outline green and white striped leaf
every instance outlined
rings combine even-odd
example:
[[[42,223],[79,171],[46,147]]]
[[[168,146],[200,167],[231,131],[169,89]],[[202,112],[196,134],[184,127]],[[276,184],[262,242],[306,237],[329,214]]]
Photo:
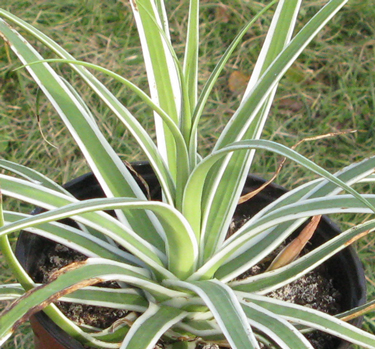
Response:
[[[134,323],[131,327],[120,348],[121,349],[153,349],[159,339],[170,327],[179,322],[188,314],[180,309],[161,305],[161,306],[151,303],[149,307]]]
[[[367,302],[364,304],[351,309],[343,312],[334,316],[338,317],[336,318],[342,319],[346,318],[344,321],[349,321],[346,319],[349,317],[356,318],[361,316],[369,312],[374,309],[375,305],[375,300],[370,300],[372,301]]]
[[[252,110],[258,111],[268,94],[277,83],[281,77],[299,55],[321,29],[345,4],[348,0],[331,0],[298,32],[290,42],[277,56],[262,75],[252,89],[247,95],[241,106],[232,118],[232,122],[227,124],[226,128],[221,135],[215,147],[215,151],[235,141],[240,140],[250,122],[249,117],[253,114]]]
[[[78,290],[65,296],[60,299],[62,301],[89,305],[103,307],[107,307],[115,309],[120,309],[139,312],[143,312],[147,310],[148,306],[148,301],[140,292],[140,291],[133,288],[121,288],[119,289],[89,286]]]
[[[166,275],[171,275],[164,268],[160,268],[160,260],[161,254],[151,245],[144,241],[134,232],[109,215],[102,213],[88,213],[97,210],[121,209],[126,210],[150,210],[159,216],[166,231],[166,243],[169,271],[183,278],[189,277],[196,265],[198,252],[197,241],[185,218],[176,210],[164,203],[152,201],[139,201],[135,199],[121,198],[114,198],[94,199],[70,204],[64,200],[63,195],[50,192],[45,189],[37,189],[27,182],[18,179],[3,177],[3,189],[9,195],[14,195],[13,189],[4,185],[17,183],[16,189],[20,189],[22,185],[30,191],[29,195],[32,201],[39,193],[48,197],[47,202],[59,201],[61,208],[34,216],[6,226],[0,232],[10,234],[8,233],[38,224],[73,216],[75,220],[99,231],[117,242],[153,268]]]
[[[75,199],[45,188],[37,186],[23,180],[7,176],[0,175],[0,179],[2,184],[2,193],[50,210],[60,206],[60,213],[49,212],[25,219],[20,223],[19,221],[2,228],[8,234],[28,227],[27,222],[36,222],[43,223],[68,217],[71,214],[78,214],[80,211],[72,211],[68,204],[74,203],[80,207],[85,206],[85,202],[80,203]],[[149,265],[161,272],[171,276],[172,274],[168,272],[162,266],[166,261],[164,254],[153,246],[144,240],[137,234],[128,228],[116,219],[103,212],[91,212],[73,218],[78,222],[95,229],[118,243]],[[41,222],[46,215],[48,218]]]
[[[89,286],[77,290],[67,295],[60,298],[60,301],[83,304],[94,306],[105,307],[132,311],[143,312],[147,310],[148,305],[148,301],[133,288],[119,289]],[[23,287],[19,284],[9,284],[5,285],[0,285],[0,300],[11,300],[19,297],[25,294]],[[35,287],[41,285],[35,283]]]
[[[9,161],[0,158],[0,168],[9,171],[18,175],[36,184],[40,184],[46,187],[63,193],[67,195],[72,195],[61,186],[47,177],[40,173],[28,167]]]
[[[172,119],[141,90],[129,81],[117,74],[109,70],[97,65],[81,61],[62,59],[48,59],[42,61],[34,62],[27,65],[27,66],[31,66],[35,64],[40,64],[44,62],[49,63],[57,62],[62,63],[67,63],[72,65],[76,65],[94,69],[103,73],[126,85],[128,87],[134,92],[149,106],[154,110],[163,121],[174,138],[174,142],[176,147],[176,154],[181,168],[186,168],[186,173],[188,170],[188,155],[185,141],[178,127]],[[175,201],[179,202],[181,199],[177,200],[175,190],[175,185],[168,171],[167,171],[165,176],[157,175],[162,171],[164,174],[165,166],[164,163],[162,169],[156,168],[154,167],[155,172],[160,182],[160,184],[166,197],[166,201],[173,205]],[[118,115],[119,119],[130,129],[132,128],[122,115]],[[138,142],[142,145],[142,142]]]
[[[289,191],[257,213],[248,223],[255,220],[264,215],[268,212],[275,209],[300,200],[317,197],[330,196],[338,194],[343,188],[328,180],[320,177],[319,179],[313,180]],[[371,157],[345,167],[333,175],[343,182],[348,186],[351,186],[356,183],[364,182],[368,182],[375,167],[375,157]],[[236,235],[241,235],[242,227],[236,233]],[[224,242],[227,243],[235,237],[232,237]]]
[[[101,133],[91,116],[87,114],[85,108],[82,108],[81,100],[78,100],[65,83],[46,63],[27,67],[30,74],[48,98],[62,119],[76,141],[106,194],[109,196],[127,196],[132,197],[145,198],[142,191],[129,171]],[[26,64],[43,59],[35,49],[19,34],[13,30],[2,20],[0,20],[0,31],[7,39],[11,47],[22,62]],[[152,218],[144,213],[138,211],[137,215],[133,213],[125,219],[133,226],[138,227],[140,232],[148,232],[145,238],[150,240],[154,245],[161,246],[162,242],[155,230],[155,226],[160,228],[155,220],[151,223]]]
[[[161,299],[180,295],[181,293],[169,290],[156,284],[148,278],[144,270],[107,260],[98,258],[93,258],[77,264],[75,268],[68,266],[69,271],[63,272],[54,280],[48,283],[31,290],[17,300],[12,306],[2,313],[0,320],[0,345],[12,334],[16,326],[25,321],[35,312],[41,310],[49,304],[61,297],[62,294],[67,294],[81,287],[95,283],[113,280],[119,280],[148,290]],[[28,306],[24,307],[27,301]]]
[[[203,258],[205,260],[210,257],[225,238],[234,212],[250,167],[255,151],[241,152],[230,154],[217,164],[206,184],[206,194],[203,198],[202,203],[203,210],[201,230],[202,230],[201,244],[205,246]],[[264,71],[282,50],[289,41],[296,22],[296,18],[301,0],[283,0],[279,2],[263,47],[248,85],[251,86],[258,81],[258,74]],[[257,93],[265,97],[258,105],[259,108],[252,113],[245,105],[245,100],[249,99],[247,92],[240,106],[232,117],[224,131],[226,133],[229,125],[234,125],[238,119],[238,114],[243,115],[241,131],[235,134],[230,129],[229,136],[232,142],[244,139],[259,139],[264,125],[276,90],[277,80],[270,90],[258,90]],[[222,133],[214,147],[214,152],[229,143],[221,143],[225,134]]]
[[[185,47],[185,51],[183,71],[183,75],[185,82],[186,89],[189,91],[188,100],[184,102],[189,104],[189,108],[192,112],[196,105],[197,96],[198,80],[198,61],[199,39],[199,0],[191,0],[189,6],[188,24],[187,31],[187,39]],[[186,120],[189,124],[187,125],[189,130],[191,129],[191,121]]]
[[[49,239],[53,239],[56,242],[64,245],[90,257],[100,257],[132,264],[141,264],[140,260],[139,260],[132,255],[92,235],[86,233],[76,228],[64,224],[53,222],[45,224],[41,224],[36,227],[26,227],[24,230],[44,237]],[[19,222],[23,219],[34,216],[13,212],[4,211],[4,216],[6,224],[17,222]]]
[[[224,263],[229,261],[231,255],[241,248],[249,240],[253,238],[260,233],[272,227],[287,221],[293,221],[297,219],[310,217],[322,214],[345,213],[374,213],[366,205],[349,195],[341,195],[334,197],[319,198],[301,201],[281,208],[272,212],[258,220],[255,224],[250,227],[248,226],[245,234],[236,239],[215,254],[213,258],[209,261],[193,275],[190,279],[194,279],[203,275],[209,275],[214,271],[216,277],[227,277],[228,273],[227,267]],[[236,270],[236,273],[244,271],[249,267],[242,264],[244,262],[240,256],[231,260],[229,270]],[[373,205],[375,202],[375,195],[363,195],[363,197]]]
[[[152,0],[137,0],[131,2],[133,12],[141,42],[152,100],[157,104],[178,124],[180,118],[181,92],[180,79],[174,58],[174,51],[171,52],[168,29],[168,25],[165,19],[164,3],[159,1],[160,7]],[[155,123],[159,150],[165,160],[174,179],[176,179],[177,174],[176,161],[176,156],[172,138],[168,129],[165,128],[158,115],[155,114]]]
[[[215,67],[207,81],[203,87],[193,113],[192,135],[197,134],[198,124],[206,103],[211,92],[218,78],[232,54],[246,33],[255,22],[277,2],[277,0],[272,1],[256,14],[250,22],[243,27],[228,47],[223,55]],[[194,143],[194,139],[192,136],[189,149],[191,153],[197,153],[192,149],[195,149]]]
[[[291,149],[275,142],[264,140],[246,140],[231,144],[218,151],[214,152],[199,163],[189,178],[185,191],[183,206],[183,213],[192,226],[196,234],[200,233],[198,224],[202,208],[199,204],[204,196],[204,186],[206,179],[216,162],[218,161],[228,153],[238,151],[250,149],[261,149],[271,151],[286,157],[294,161],[298,164],[323,177],[348,192],[352,194],[359,200],[365,203],[375,211],[375,208],[369,203],[357,192],[338,178],[314,163],[310,160]]]
[[[269,272],[266,272],[244,280],[231,282],[230,284],[232,288],[239,291],[252,292],[256,292],[259,294],[264,294],[283,286],[299,278],[323,263],[338,252],[344,249],[359,236],[366,235],[375,229],[375,220],[370,220],[366,222],[350,229],[331,239],[307,254],[286,266]]]
[[[243,272],[257,263],[272,252],[275,248],[299,227],[302,223],[306,221],[305,217],[297,220],[291,220],[278,225],[261,234],[255,239],[250,240],[241,246],[242,251],[235,252],[229,259],[221,269],[217,276],[223,276],[224,270],[226,274],[225,278],[219,277],[223,281],[228,281],[238,276]],[[287,193],[266,207],[253,217],[222,245],[225,246],[240,236],[244,231],[256,221],[269,212],[278,208],[297,201],[308,198],[330,196],[341,191],[341,188],[331,182],[324,179],[323,181],[319,180],[310,182]],[[349,185],[362,180],[372,172],[375,164],[375,158],[369,158],[359,163],[351,165],[335,174],[335,176]],[[241,254],[235,264],[230,262]]]
[[[296,323],[301,324],[326,332],[355,344],[359,345],[365,348],[373,349],[375,346],[375,336],[347,323],[327,314],[310,308],[266,297],[253,294],[245,294],[243,293],[238,296],[243,297],[244,301],[252,302],[270,311],[275,314],[280,316],[287,320],[292,321]]]
[[[240,302],[243,308],[251,326],[261,332],[269,338],[271,338],[282,349],[313,349],[313,347],[307,339],[292,325],[287,321],[271,312],[251,302]]]
[[[261,121],[255,118],[258,112],[263,108],[267,98],[272,92],[281,77],[306,46],[332,16],[345,4],[346,0],[332,0],[311,19],[292,40],[270,65],[264,73],[262,74],[254,88],[248,93],[240,107],[227,125],[215,146],[216,150],[234,141],[244,138],[256,138],[257,132],[261,130],[263,120]],[[245,160],[238,155],[239,161],[232,166],[224,163],[226,170],[221,169],[222,173],[226,174],[222,177],[217,177],[222,175],[216,165],[215,176],[210,180],[211,186],[208,190],[209,194],[206,194],[204,204],[206,211],[206,215],[202,222],[208,221],[211,216],[210,224],[203,223],[203,230],[205,232],[206,226],[211,228],[218,225],[221,230],[217,238],[217,227],[212,233],[204,233],[213,240],[213,244],[216,245],[218,240],[223,240],[230,222],[228,217],[231,217],[237,203],[247,171],[243,171]],[[219,196],[213,202],[220,207],[211,208],[211,204],[213,195]],[[228,219],[221,227],[218,222],[222,219]],[[240,169],[239,173],[243,172],[239,177],[233,170]],[[238,186],[236,190],[232,190],[231,183]],[[232,197],[231,204],[228,205],[230,195]],[[212,240],[207,245],[212,246]],[[219,208],[224,211],[220,214]],[[256,132],[249,134],[252,130]],[[210,253],[206,253],[207,258]]]
[[[199,295],[210,310],[230,345],[232,349],[241,349],[246,348],[253,349],[259,349],[258,343],[248,322],[245,314],[233,291],[226,285],[216,280],[199,281],[191,282],[186,282],[170,280],[164,282],[167,285],[175,286],[187,289],[192,291]]]
[[[13,300],[22,296],[25,292],[23,288],[20,284],[8,284],[4,285],[0,285],[0,301]]]
[[[191,334],[199,337],[204,338],[208,341],[216,341],[214,342],[222,341],[226,341],[224,336],[220,328],[217,323],[214,319],[205,319],[201,320],[187,319],[183,319],[185,320],[175,325],[179,332],[182,331],[182,335],[191,336]]]
[[[84,342],[100,347],[113,348],[105,342],[95,339],[87,333],[83,331],[71,321],[66,318],[56,306],[50,305],[45,308],[45,312],[49,317],[53,321],[64,331],[75,338],[80,339]],[[0,247],[5,257],[8,264],[12,269],[17,279],[22,283],[24,290],[31,290],[35,285],[33,281],[30,277],[24,270],[15,256],[11,245],[7,236],[0,236]],[[5,222],[4,220],[1,202],[2,197],[0,191],[0,226],[3,226]]]
[[[127,319],[93,335],[93,328],[85,327],[86,333],[67,320],[51,305],[45,310],[62,327],[87,344],[110,348],[119,347],[121,339],[126,336],[120,348],[152,349],[163,334],[170,338],[194,334],[237,349],[260,348],[256,336],[262,341],[268,337],[282,348],[312,348],[291,322],[315,328],[323,327],[328,332],[369,348],[375,348],[375,338],[334,318],[306,308],[271,300],[248,292],[264,292],[284,284],[313,268],[349,244],[361,234],[375,229],[375,222],[371,221],[349,230],[287,266],[243,281],[224,284],[271,250],[309,217],[317,214],[351,212],[375,213],[375,195],[360,196],[350,185],[359,181],[371,181],[375,158],[369,159],[334,176],[286,147],[259,140],[278,82],[287,69],[321,28],[344,4],[347,0],[330,0],[290,42],[301,0],[280,0],[265,43],[240,106],[224,130],[212,154],[202,162],[196,152],[198,121],[214,82],[245,32],[241,31],[216,67],[197,104],[197,77],[199,29],[199,1],[191,0],[184,67],[180,66],[170,40],[166,7],[163,0],[131,0],[131,4],[141,39],[152,99],[127,80],[113,73],[88,63],[78,62],[57,44],[34,28],[5,11],[0,9],[0,15],[19,26],[54,52],[73,68],[126,126],[140,144],[151,164],[162,187],[164,203],[147,201],[128,170],[104,138],[84,101],[69,83],[55,73],[47,62],[15,31],[0,19],[0,32],[55,107],[75,139],[109,198],[79,202],[40,174],[19,166],[0,161],[0,165],[24,178],[20,179],[0,175],[3,194],[52,210],[33,217],[5,212],[6,222],[0,217],[0,244],[12,267],[19,275],[26,289],[35,286],[15,260],[7,235],[20,229],[52,238],[91,256],[100,256],[67,268],[57,279],[46,285],[39,285],[24,295],[16,284],[0,292],[0,296],[19,299],[0,319],[0,344],[12,333],[14,324],[18,324],[60,296],[65,300],[98,304],[145,313],[138,317],[132,312]],[[295,189],[261,211],[228,240],[224,241],[229,223],[256,149],[270,150],[290,158],[323,177]],[[109,75],[125,84],[154,110],[158,147],[134,117],[86,68],[93,68]],[[128,288],[118,290],[98,289],[90,286],[67,295],[75,289],[105,280],[117,280]],[[81,225],[83,231],[53,222],[70,216]],[[194,344],[183,342],[172,345],[174,349],[190,349]],[[122,252],[106,240],[100,240],[102,236],[124,247],[129,252]],[[113,218],[100,210],[115,210],[118,218]],[[351,195],[338,195],[342,189]],[[222,279],[201,281],[213,277]],[[30,312],[24,305],[31,305]]]
[[[145,153],[161,185],[165,192],[166,197],[169,198],[167,187],[173,192],[174,185],[171,181],[170,175],[157,150],[152,140],[147,133],[135,118],[118,100],[109,90],[86,69],[76,64],[71,64],[72,67],[81,77],[97,94],[103,101],[125,125],[136,139],[138,143]],[[0,14],[9,20],[15,23],[28,32],[53,51],[58,55],[64,59],[75,61],[73,57],[55,42],[32,26],[6,11],[0,9]]]

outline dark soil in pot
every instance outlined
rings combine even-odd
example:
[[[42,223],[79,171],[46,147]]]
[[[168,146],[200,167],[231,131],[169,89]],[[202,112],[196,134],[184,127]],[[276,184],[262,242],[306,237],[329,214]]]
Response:
[[[290,300],[296,303],[309,306],[333,314],[346,310],[364,303],[366,294],[363,268],[353,248],[349,247],[330,259],[321,267],[311,272],[304,277],[274,292],[270,296]],[[48,274],[74,261],[82,260],[87,258],[61,245],[35,235],[22,232],[18,241],[16,251],[17,256],[27,271],[34,271],[32,276],[36,282],[46,282]],[[117,311],[107,308],[102,308],[98,311],[97,307],[83,305],[73,306],[67,303],[59,303],[61,308],[67,316],[77,321],[88,322],[95,327],[104,328],[109,326],[117,319],[126,315],[126,311]],[[234,219],[237,225],[236,230],[261,209],[287,191],[278,185],[270,185],[246,203],[239,205],[236,211]],[[82,200],[91,198],[104,197],[103,192],[96,179],[92,174],[86,174],[66,184],[65,188],[78,198]],[[158,200],[161,196],[160,188],[150,166],[143,162],[131,164],[135,171],[134,176],[143,188],[146,195]],[[62,335],[64,344],[60,348],[84,349],[81,344],[70,338],[42,313],[36,314],[33,327],[47,326],[47,332]],[[313,332],[307,336],[312,344],[318,349],[343,349],[348,347],[346,342],[318,332]],[[311,246],[317,246],[340,232],[338,228],[324,216],[311,241]],[[264,180],[255,176],[249,176],[244,187],[244,194],[254,190],[263,184]],[[267,263],[258,265],[254,270],[248,270],[250,274],[260,273],[267,267]],[[355,319],[353,323],[359,327],[363,319]],[[329,275],[329,270],[335,270],[335,275]],[[40,349],[48,348],[41,345],[35,347]],[[208,349],[203,345],[196,349]],[[117,287],[116,283],[112,283],[110,287]],[[84,312],[86,319],[81,318]],[[304,291],[300,293],[301,285]],[[32,258],[38,255],[38,259]]]

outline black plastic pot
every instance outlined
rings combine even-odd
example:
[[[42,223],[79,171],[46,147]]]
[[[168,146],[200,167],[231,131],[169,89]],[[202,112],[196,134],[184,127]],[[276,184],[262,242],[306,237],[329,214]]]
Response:
[[[333,271],[332,276],[335,288],[340,290],[342,294],[342,311],[364,304],[366,297],[366,282],[363,267],[354,249],[350,246],[334,256],[326,262],[327,269]],[[32,325],[35,336],[35,349],[84,349],[83,345],[68,335],[49,319],[43,312],[38,312],[31,320]],[[16,248],[16,255],[23,267],[29,272],[35,268],[38,259],[53,242],[39,236],[21,231]],[[249,201],[238,206],[236,213],[240,217],[244,215],[251,216],[286,192],[285,188],[271,184]],[[94,175],[89,173],[67,183],[64,187],[76,197],[81,200],[102,197],[104,194]],[[160,199],[161,195],[160,187],[150,165],[145,162],[137,162],[132,164],[135,171],[147,182],[151,194],[154,199]],[[323,217],[316,232],[311,241],[313,246],[319,245],[341,232],[338,228],[328,217]],[[258,188],[264,183],[263,179],[249,174],[244,189],[245,194]],[[344,349],[350,347],[349,343],[337,339],[337,346],[331,349]],[[360,327],[362,323],[362,318],[357,318],[351,322],[356,326]],[[35,213],[41,213],[38,209]],[[138,179],[140,184],[143,182]]]

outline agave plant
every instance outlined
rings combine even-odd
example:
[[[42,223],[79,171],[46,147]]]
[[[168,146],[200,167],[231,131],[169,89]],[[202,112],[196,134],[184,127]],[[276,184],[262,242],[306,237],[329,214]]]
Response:
[[[352,212],[375,213],[375,196],[360,194],[352,188],[353,183],[374,181],[375,158],[370,158],[332,174],[286,146],[260,138],[279,80],[317,33],[347,1],[331,0],[323,7],[293,36],[301,0],[280,0],[243,98],[209,155],[203,158],[198,153],[199,122],[211,91],[228,59],[251,25],[277,2],[273,0],[243,28],[226,51],[198,94],[199,1],[190,0],[186,47],[183,64],[179,61],[170,40],[166,7],[161,0],[132,0],[131,4],[140,37],[149,84],[150,96],[123,77],[96,65],[76,60],[58,44],[29,24],[1,9],[0,34],[47,97],[72,135],[106,194],[106,198],[78,201],[62,187],[30,168],[2,160],[0,166],[10,174],[0,174],[1,194],[41,207],[48,211],[34,216],[3,210],[0,216],[0,246],[20,284],[1,285],[0,298],[15,300],[0,316],[0,344],[11,336],[16,326],[25,321],[35,312],[42,310],[65,331],[86,345],[104,348],[153,349],[161,338],[167,348],[195,348],[197,340],[234,348],[260,348],[260,343],[269,341],[280,348],[313,348],[300,331],[307,328],[319,329],[367,348],[375,348],[375,337],[339,319],[352,314],[360,314],[373,303],[367,304],[344,314],[333,316],[306,307],[267,297],[267,293],[291,282],[312,270],[357,239],[375,229],[375,220],[370,220],[346,231],[300,258],[288,249],[278,257],[278,268],[240,280],[235,279],[272,252],[309,218],[326,214]],[[227,239],[227,232],[256,150],[267,150],[287,158],[318,175],[318,179],[297,187],[263,209]],[[163,201],[148,200],[129,170],[103,136],[89,108],[76,90],[52,68],[57,63],[68,64],[97,95],[135,138],[150,163],[162,189]],[[46,284],[36,284],[19,264],[10,247],[8,235],[21,230],[44,236],[87,255],[87,260],[69,266],[59,272]],[[110,307],[130,310],[135,317],[103,331],[82,327],[67,319],[52,302],[68,298],[71,302],[101,304]],[[136,118],[93,74],[98,71],[122,82],[154,112],[157,146]],[[46,60],[12,25],[20,28],[55,54],[57,58]],[[116,290],[92,286],[102,281],[117,281],[122,287]],[[80,228],[70,227],[58,221],[72,216]],[[115,210],[116,218],[109,215],[106,210]]]

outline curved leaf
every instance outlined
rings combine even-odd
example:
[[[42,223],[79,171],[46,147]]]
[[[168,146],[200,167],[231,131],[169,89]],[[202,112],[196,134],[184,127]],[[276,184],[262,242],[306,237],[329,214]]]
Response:
[[[200,95],[193,112],[190,142],[189,149],[190,154],[196,154],[196,142],[195,140],[197,132],[199,121],[209,96],[215,84],[225,65],[240,42],[251,26],[267,11],[279,0],[273,0],[254,16],[252,20],[243,27],[228,47],[225,52],[216,65],[210,76],[207,81],[203,87]],[[195,163],[195,159],[194,161],[191,163]]]
[[[356,327],[338,319],[332,316],[307,307],[270,298],[253,294],[241,294],[245,302],[249,301],[261,306],[275,314],[282,316],[285,319],[296,323],[301,324],[326,332],[355,344],[359,345],[365,348],[373,349],[375,346],[375,336],[364,331]]]
[[[49,283],[37,287],[27,292],[16,300],[12,305],[5,310],[0,318],[0,344],[2,344],[13,332],[19,325],[28,320],[29,317],[36,312],[41,310],[64,295],[68,294],[79,288],[100,282],[111,280],[120,280],[150,290],[152,294],[165,298],[168,293],[172,296],[180,294],[178,293],[169,291],[165,288],[157,285],[147,278],[145,272],[139,268],[130,267],[103,259],[93,258],[83,262],[68,266],[65,270],[59,273],[58,277]],[[108,344],[107,348],[115,348]]]
[[[167,272],[162,266],[166,256],[162,253],[116,219],[103,212],[92,212],[73,218],[78,222],[97,230],[123,246],[129,251],[148,264],[159,270],[159,272]],[[47,209],[54,209],[59,206],[63,212],[70,209],[65,207],[72,203],[80,205],[85,205],[84,201],[80,203],[77,199],[28,182],[23,180],[12,177],[6,176],[0,174],[0,178],[3,194],[23,200]],[[52,216],[49,221],[57,220],[66,214],[66,212],[54,216],[54,213],[48,212],[40,215],[28,218],[21,223],[14,223],[1,228],[3,232],[5,229],[8,233],[30,227],[24,222],[32,221],[37,222],[41,216],[46,215],[48,217]],[[46,223],[48,220],[39,223]],[[11,227],[18,227],[13,229]]]
[[[161,306],[151,303],[149,307],[134,323],[131,327],[120,348],[121,349],[153,349],[159,339],[170,327],[183,319],[188,314],[180,309],[161,305]]]
[[[277,270],[263,273],[244,280],[231,282],[230,284],[232,288],[239,291],[252,292],[256,292],[259,294],[263,294],[283,286],[299,278],[323,263],[331,257],[348,246],[359,238],[372,232],[375,228],[375,220],[371,220],[350,229],[333,238],[286,266]]]
[[[202,242],[205,246],[203,259],[205,260],[211,256],[218,246],[225,238],[227,232],[245,181],[250,168],[255,150],[231,153],[215,165],[205,186],[205,190],[208,194],[203,197],[202,234]],[[248,90],[258,81],[259,75],[268,68],[270,64],[283,49],[290,40],[300,6],[302,0],[280,0],[274,15],[263,47],[256,64],[251,78],[248,85]],[[238,113],[247,116],[241,120],[243,128],[235,135],[229,131],[229,137],[232,137],[232,141],[238,141],[242,139],[256,139],[260,138],[277,86],[278,80],[274,79],[275,83],[270,90],[257,90],[259,96],[264,94],[264,98],[252,115],[245,105],[248,98],[247,91],[239,107],[222,132],[226,132],[229,126],[235,124],[238,119]],[[225,135],[221,134],[214,147],[214,152],[227,144],[220,144]]]
[[[237,258],[229,259],[241,247],[243,252],[247,248],[243,248],[245,243],[260,233],[272,227],[288,221],[294,221],[300,218],[305,218],[323,214],[344,213],[348,212],[353,213],[374,213],[367,206],[350,195],[339,195],[341,196],[318,198],[300,201],[280,208],[266,215],[250,226],[247,224],[244,234],[235,239],[225,246],[219,251],[189,279],[194,279],[209,275],[216,272],[215,276],[219,278],[228,275],[228,271],[236,270],[236,274],[246,271],[249,266],[244,264],[244,260],[241,255]],[[368,194],[363,196],[364,199],[375,205],[375,195]]]
[[[226,285],[216,280],[186,282],[171,280],[167,280],[164,284],[180,287],[194,292],[199,295],[210,310],[230,345],[232,349],[241,349],[245,348],[252,349],[259,349],[259,345],[248,322],[245,314],[233,291]]]
[[[166,232],[166,240],[169,271],[183,278],[188,277],[194,270],[198,254],[197,241],[185,218],[176,210],[164,203],[153,201],[139,201],[135,199],[123,198],[105,198],[103,199],[93,199],[69,204],[63,200],[65,206],[31,217],[27,218],[20,222],[16,222],[0,229],[0,235],[26,228],[39,224],[74,216],[75,220],[100,231],[125,247],[136,256],[163,274],[168,276],[167,270],[157,265],[160,261],[154,252],[158,252],[154,247],[150,246],[135,233],[124,226],[119,221],[108,215],[88,212],[99,210],[121,209],[128,210],[150,210],[159,216]],[[34,198],[34,193],[48,195],[50,205],[57,198],[61,203],[62,195],[52,195],[45,189],[37,189],[21,180],[17,180],[17,191],[22,183],[30,191],[34,190],[30,196]],[[12,189],[4,185],[4,192],[14,196]],[[11,178],[3,184],[15,182],[15,178]]]
[[[190,176],[184,194],[183,209],[183,213],[190,223],[194,230],[197,236],[199,236],[203,196],[205,182],[208,175],[215,163],[230,152],[252,149],[261,149],[274,152],[290,159],[309,170],[325,178],[339,187],[352,194],[359,200],[364,203],[375,212],[375,207],[368,202],[358,193],[344,182],[305,157],[293,150],[283,145],[271,141],[263,140],[246,140],[234,143],[226,147],[211,154],[201,161]]]
[[[27,227],[23,230],[33,233],[62,244],[82,253],[90,257],[100,257],[132,264],[140,264],[140,261],[130,254],[125,252],[109,243],[94,236],[86,233],[76,228],[61,223],[53,222],[41,224],[34,228]],[[4,216],[6,224],[21,222],[21,220],[34,216],[13,212],[4,211]]]
[[[131,114],[106,87],[98,80],[86,69],[77,65],[70,65],[98,95],[103,101],[126,126],[141,146],[151,164],[158,179],[166,194],[167,198],[171,198],[167,189],[170,182],[170,189],[173,193],[173,188],[168,171],[159,154],[152,140],[136,119]],[[75,59],[59,45],[44,34],[32,26],[6,11],[0,9],[0,14],[15,23],[28,32],[53,51],[58,55],[64,59],[71,60]]]
[[[247,302],[241,302],[243,308],[250,324],[255,328],[260,331],[275,342],[282,349],[313,349],[313,347],[305,337],[292,325],[281,317],[276,315],[270,311],[263,308],[253,303]]]
[[[39,184],[67,195],[72,195],[61,186],[47,177],[40,173],[28,167],[9,161],[0,158],[0,167],[6,170],[16,174],[36,184]]]
[[[45,63],[26,68],[52,104],[76,141],[107,196],[124,196],[145,198],[144,194],[127,168],[109,144],[91,117],[82,106],[82,101],[76,98],[67,85],[50,66]],[[43,59],[35,49],[18,33],[11,28],[0,18],[0,30],[9,42],[11,48],[22,62],[26,64]],[[133,213],[124,220],[132,226],[138,227],[140,232],[155,232],[147,236],[153,244],[160,247],[162,243],[156,230],[160,228],[155,219],[143,212],[138,212],[137,215]],[[120,213],[119,218],[125,218]]]
[[[156,2],[152,0],[138,0],[131,3],[141,43],[150,89],[152,99],[179,125],[180,120],[181,90],[180,82],[173,55],[174,51],[170,47],[167,26],[162,9],[156,5]],[[173,178],[176,179],[177,171],[175,150],[173,146],[173,137],[171,137],[169,130],[165,128],[158,115],[155,113],[155,121],[158,146],[160,152],[168,165]]]

